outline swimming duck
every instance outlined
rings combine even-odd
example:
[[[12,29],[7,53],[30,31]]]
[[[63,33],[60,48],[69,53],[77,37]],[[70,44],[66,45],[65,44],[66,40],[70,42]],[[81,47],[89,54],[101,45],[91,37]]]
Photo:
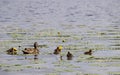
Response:
[[[56,55],[60,54],[62,49],[64,48],[60,45],[61,46],[59,46],[55,49],[53,54],[57,54]]]
[[[85,55],[92,55],[92,50],[91,49],[88,51],[84,52]]]
[[[67,58],[67,60],[72,60],[73,56],[68,50],[67,56],[66,54]]]
[[[7,53],[8,54],[14,55],[17,54],[17,49],[13,47],[6,51]]]
[[[35,55],[39,54],[39,51],[37,47],[38,47],[38,43],[36,41],[34,44],[34,48],[26,48],[23,50],[23,54],[35,54]]]

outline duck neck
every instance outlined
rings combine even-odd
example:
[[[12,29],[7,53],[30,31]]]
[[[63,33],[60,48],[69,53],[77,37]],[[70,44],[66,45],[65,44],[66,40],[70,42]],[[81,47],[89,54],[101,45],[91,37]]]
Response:
[[[37,47],[33,47],[36,49],[37,49]]]

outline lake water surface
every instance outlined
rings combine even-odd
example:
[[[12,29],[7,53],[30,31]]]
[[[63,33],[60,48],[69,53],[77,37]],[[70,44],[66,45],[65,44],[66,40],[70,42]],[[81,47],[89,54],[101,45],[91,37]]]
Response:
[[[0,0],[0,74],[3,75],[120,75],[120,0]],[[32,49],[34,42],[38,42],[41,47],[39,47],[40,53],[37,60],[33,60],[34,56],[32,55],[27,55],[25,56],[22,52],[23,49],[27,47],[31,47]],[[55,48],[60,45],[64,46],[63,47],[61,54],[63,56],[63,60],[61,62],[57,56],[53,54]],[[16,55],[12,55],[6,54],[6,50],[11,49],[9,48],[14,47],[18,49],[18,54]],[[66,55],[69,50],[74,56],[72,61],[71,59],[70,61],[66,59]],[[87,55],[84,55],[84,52],[90,50],[88,49],[93,49],[93,53],[91,56]],[[17,47],[21,45],[21,48]]]

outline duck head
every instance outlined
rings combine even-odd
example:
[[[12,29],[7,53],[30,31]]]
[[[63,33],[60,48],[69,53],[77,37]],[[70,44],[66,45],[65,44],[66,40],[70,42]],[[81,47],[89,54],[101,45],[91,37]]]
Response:
[[[90,49],[89,52],[92,52],[92,49]]]
[[[57,47],[60,51],[61,50],[63,49],[63,45],[62,47],[61,45]]]

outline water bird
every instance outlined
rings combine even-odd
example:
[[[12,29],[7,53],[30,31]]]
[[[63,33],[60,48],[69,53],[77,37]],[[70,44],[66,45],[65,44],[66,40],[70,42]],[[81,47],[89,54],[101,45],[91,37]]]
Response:
[[[73,54],[68,51],[67,55],[65,56],[67,56],[67,60],[72,60],[73,56]]]
[[[61,51],[63,48],[61,45],[59,46],[54,50],[53,54],[57,55],[61,53]]]
[[[85,55],[92,55],[92,50],[91,49],[88,51],[84,52]]]
[[[33,54],[38,55],[39,53],[38,47],[38,43],[36,41],[34,44],[34,48],[24,48],[26,49],[22,50],[23,54]]]
[[[6,51],[8,55],[9,54],[13,55],[17,54],[17,49],[13,47],[11,48]]]

